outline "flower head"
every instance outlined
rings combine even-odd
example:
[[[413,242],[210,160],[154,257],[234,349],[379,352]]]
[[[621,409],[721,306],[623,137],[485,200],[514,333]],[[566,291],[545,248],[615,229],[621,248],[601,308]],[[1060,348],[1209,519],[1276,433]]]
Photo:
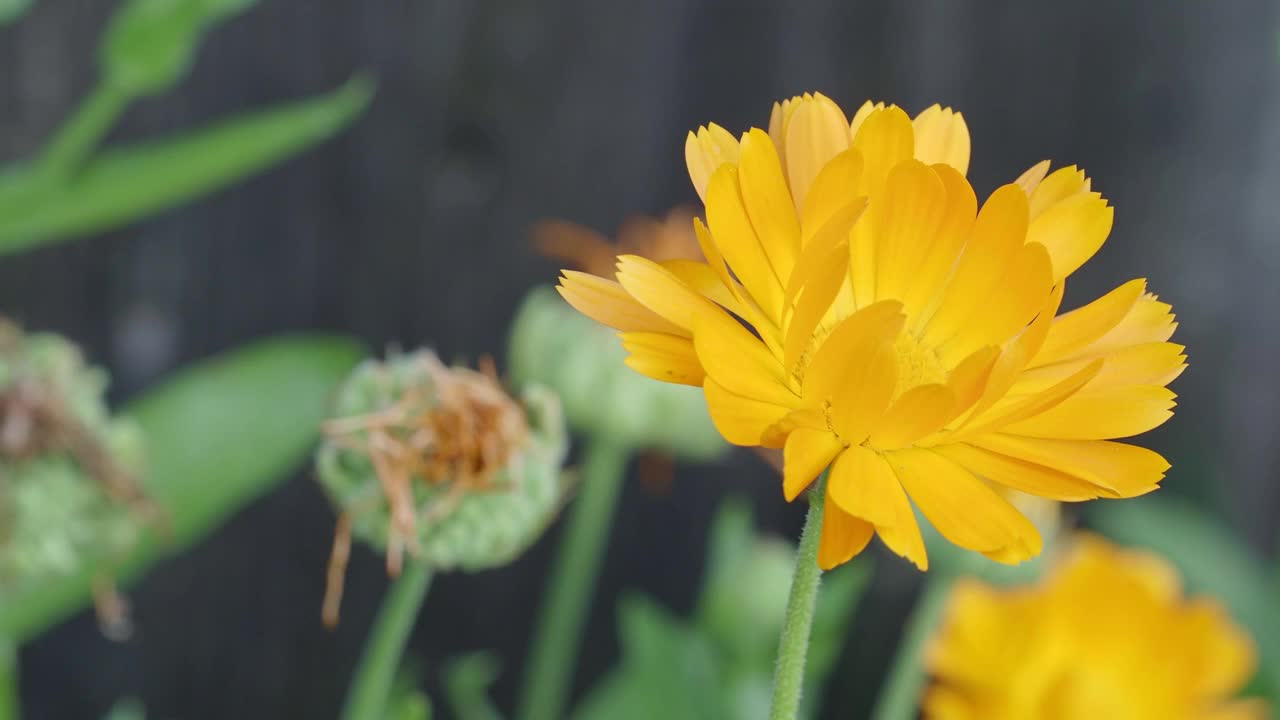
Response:
[[[928,563],[912,503],[953,543],[1010,564],[1038,555],[1043,542],[1035,527],[994,489],[993,484],[1056,500],[1130,497],[1155,489],[1169,465],[1155,452],[1113,441],[1149,430],[1170,418],[1174,395],[1165,386],[1185,368],[1183,347],[1167,342],[1175,327],[1169,307],[1146,292],[1145,280],[1133,280],[1080,309],[1058,316],[1065,280],[1101,247],[1111,228],[1112,210],[1082,171],[1070,166],[1049,174],[1043,162],[979,203],[964,174],[969,158],[968,131],[960,114],[934,106],[912,120],[897,106],[865,105],[851,120],[824,95],[805,95],[775,106],[769,130],[752,129],[737,139],[715,124],[691,133],[685,146],[690,175],[705,204],[706,224],[694,221],[706,263],[656,263],[633,255],[619,256],[617,281],[565,271],[559,291],[579,311],[620,331],[630,367],[660,380],[702,386],[715,424],[733,444],[784,448],[784,495],[792,500],[830,466],[819,564],[829,568],[851,559],[877,534],[890,548],[924,569]]]
[[[924,697],[925,718],[1004,720],[1047,717],[1080,720],[1099,718],[1131,718],[1135,720],[1244,720],[1268,717],[1261,702],[1229,700],[1251,677],[1257,661],[1252,642],[1215,601],[1182,597],[1177,572],[1158,556],[1116,548],[1101,539],[1083,534],[1058,568],[1037,587],[1000,590],[969,579],[954,588],[945,622],[930,646],[926,659],[936,682]]]
[[[127,619],[110,579],[113,567],[135,548],[145,529],[162,519],[157,508],[144,496],[139,478],[144,465],[144,441],[135,423],[111,415],[105,403],[106,373],[86,364],[79,349],[63,337],[45,333],[28,334],[0,317],[0,605],[8,595],[34,591],[47,581],[89,571],[98,574],[95,592],[104,631],[113,635],[128,632]]]
[[[405,552],[436,570],[479,570],[506,564],[536,540],[558,512],[566,490],[560,470],[568,446],[558,402],[550,392],[535,386],[525,390],[521,403],[507,395],[490,364],[484,371],[445,367],[432,352],[423,350],[381,362],[367,361],[357,368],[339,390],[334,419],[325,425],[325,441],[317,453],[318,478],[340,511],[325,609],[326,622],[336,622],[342,577],[352,534],[385,551],[389,574],[399,575]]]

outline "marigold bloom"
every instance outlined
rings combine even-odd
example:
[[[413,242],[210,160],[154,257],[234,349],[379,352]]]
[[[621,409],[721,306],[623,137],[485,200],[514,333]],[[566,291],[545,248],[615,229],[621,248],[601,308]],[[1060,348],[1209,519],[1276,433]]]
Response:
[[[714,124],[690,133],[685,147],[690,176],[705,205],[707,222],[694,221],[706,262],[657,263],[627,254],[618,258],[617,282],[565,270],[560,293],[581,312],[620,331],[630,367],[663,381],[702,385],[716,427],[733,444],[784,448],[784,495],[792,500],[830,465],[819,564],[827,569],[853,558],[876,533],[894,551],[926,569],[926,553],[911,502],[953,543],[1009,564],[1038,555],[1043,542],[1037,530],[992,485],[1061,501],[1129,497],[1155,490],[1169,465],[1156,452],[1112,441],[1145,432],[1170,418],[1174,394],[1164,387],[1186,367],[1182,347],[1167,342],[1175,327],[1170,307],[1146,292],[1144,280],[1133,280],[1080,309],[1056,317],[1066,278],[1100,249],[1112,226],[1112,210],[1082,172],[1071,166],[1047,175],[1047,161],[992,193],[980,207],[966,178],[970,140],[961,114],[934,106],[912,120],[898,107],[866,104],[851,120],[828,97],[805,95],[775,106],[769,130],[752,129],[738,140]]]
[[[953,589],[945,622],[928,649],[927,662],[936,682],[924,695],[924,716],[933,720],[1010,720],[1026,718],[1168,720],[1244,720],[1268,717],[1263,702],[1230,699],[1252,676],[1257,660],[1252,642],[1214,600],[1182,598],[1176,571],[1155,554],[1118,549],[1100,538],[1082,535],[1071,553],[1049,578],[1036,587],[1002,590],[965,579]]]

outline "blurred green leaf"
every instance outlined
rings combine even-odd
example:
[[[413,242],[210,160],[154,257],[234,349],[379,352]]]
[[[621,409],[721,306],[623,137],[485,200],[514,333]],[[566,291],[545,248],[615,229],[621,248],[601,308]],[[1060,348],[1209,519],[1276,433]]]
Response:
[[[110,20],[99,51],[99,61],[107,82],[124,92],[135,95],[160,92],[175,85],[190,69],[201,34],[213,24],[245,9],[254,4],[254,0],[125,0]]]
[[[312,448],[328,408],[331,391],[364,353],[361,347],[350,339],[321,336],[295,336],[268,340],[195,365],[130,404],[124,413],[140,423],[148,442],[147,492],[166,513],[163,531],[153,532],[119,568],[102,567],[54,581],[0,607],[0,635],[22,643],[90,602],[93,572],[112,573],[124,582],[134,578],[157,560],[191,545],[245,505],[272,489]]]
[[[391,701],[387,720],[431,720],[433,716],[433,709],[429,698],[421,692],[416,692]]]
[[[500,673],[500,664],[496,656],[489,652],[473,652],[451,660],[445,667],[443,683],[454,717],[458,720],[501,720],[501,715],[491,700],[489,694]]]
[[[419,688],[423,670],[421,660],[412,656],[407,655],[402,657],[400,666],[394,678],[387,696],[386,709],[383,720],[432,720],[433,708],[429,697]]]
[[[126,698],[115,703],[103,720],[145,720],[146,716],[145,709],[142,703],[136,699],[132,698]]]
[[[707,633],[725,664],[727,674],[748,673],[761,670],[771,674],[786,607],[794,565],[795,546],[779,538],[761,538],[756,535],[750,504],[743,498],[730,498],[723,502],[709,529],[707,556],[697,614],[697,625]],[[755,632],[742,632],[743,627],[754,628]],[[744,594],[743,587],[752,587],[752,592]]]
[[[367,77],[357,76],[331,93],[248,113],[175,137],[104,150],[66,183],[35,192],[29,190],[30,171],[9,169],[0,176],[0,255],[115,227],[218,190],[250,174],[266,168],[330,136],[347,125],[367,107],[375,85]]]
[[[11,23],[22,17],[30,8],[34,0],[0,0],[0,25]]]
[[[16,720],[20,715],[20,704],[18,694],[18,666],[17,647],[13,642],[4,637],[0,637],[0,720]]]
[[[826,682],[843,649],[859,603],[869,586],[873,576],[874,562],[869,552],[851,562],[823,575],[813,621],[812,634],[805,670],[806,697],[816,701],[821,699]],[[819,717],[815,708],[809,708],[808,717]]]
[[[623,661],[588,696],[575,717],[581,720],[670,718],[674,720],[718,718],[761,720],[768,717],[776,652],[783,622],[796,550],[794,543],[756,534],[749,504],[739,497],[724,501],[710,528],[704,584],[693,624],[675,617],[645,597],[626,597],[618,610]],[[825,575],[818,597],[806,670],[806,700],[801,716],[816,717],[826,680],[841,651],[858,601],[869,584],[872,568],[868,557]]]
[[[1190,591],[1215,596],[1226,604],[1235,620],[1249,628],[1260,648],[1267,687],[1280,688],[1280,621],[1275,612],[1277,605],[1270,572],[1266,563],[1225,524],[1189,503],[1166,495],[1149,495],[1133,500],[1091,503],[1087,517],[1095,528],[1120,544],[1147,548],[1169,559],[1182,573]]]
[[[647,598],[631,594],[619,602],[619,627],[623,658],[620,666],[612,671],[585,699],[574,716],[578,720],[702,720],[726,717],[713,648],[703,634],[676,618]]]

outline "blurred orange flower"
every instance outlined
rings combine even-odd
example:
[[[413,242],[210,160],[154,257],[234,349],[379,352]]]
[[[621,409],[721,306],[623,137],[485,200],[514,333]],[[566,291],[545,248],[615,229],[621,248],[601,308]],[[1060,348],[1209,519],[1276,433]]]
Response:
[[[1115,547],[1102,539],[1082,533],[1061,565],[1040,586],[1001,590],[974,580],[963,580],[954,588],[945,622],[929,649],[926,660],[936,682],[924,696],[924,715],[931,720],[1022,720],[1027,718],[1159,720],[1261,720],[1269,716],[1264,702],[1230,699],[1251,677],[1257,664],[1253,642],[1216,601],[1203,598],[1183,599],[1177,572],[1159,556]]]

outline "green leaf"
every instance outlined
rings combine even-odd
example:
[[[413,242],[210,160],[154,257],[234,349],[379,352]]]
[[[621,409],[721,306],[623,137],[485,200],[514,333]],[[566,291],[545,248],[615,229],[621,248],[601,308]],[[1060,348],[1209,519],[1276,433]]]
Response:
[[[67,182],[36,192],[29,191],[30,170],[9,170],[0,174],[0,255],[116,227],[218,190],[246,176],[275,165],[282,160],[335,134],[363,112],[372,97],[374,83],[366,77],[358,76],[328,94],[249,113],[177,136],[103,151]]]
[[[579,720],[638,720],[658,717],[674,720],[723,717],[738,720],[762,720],[768,716],[775,659],[796,553],[795,544],[756,534],[750,506],[743,498],[730,498],[721,505],[709,532],[704,582],[694,623],[678,619],[646,597],[629,596],[620,605],[619,616],[622,662],[588,696],[575,717]],[[844,644],[859,599],[868,586],[872,570],[870,558],[864,558],[825,577],[818,601],[806,669],[806,696],[810,698],[800,716],[817,717],[822,688]]]
[[[630,595],[620,600],[618,614],[623,660],[584,700],[573,717],[577,720],[696,720],[728,716],[724,709],[716,658],[712,646],[701,632],[674,617],[651,600],[640,595]]]
[[[480,651],[467,654],[449,661],[444,670],[443,683],[454,717],[460,720],[501,720],[501,715],[491,700],[489,694],[500,673],[500,664],[496,656],[489,652]]]
[[[387,696],[385,713],[382,720],[431,720],[433,713],[432,703],[428,695],[419,688],[423,671],[421,659],[406,654],[402,659]]]
[[[99,61],[108,83],[130,94],[151,94],[170,88],[182,79],[190,69],[200,37],[213,24],[245,9],[254,3],[250,0],[126,0],[110,20],[99,51]]]
[[[103,720],[145,720],[146,716],[145,709],[142,703],[136,699],[128,698],[117,702],[111,709]]]
[[[1147,548],[1167,558],[1181,571],[1191,592],[1212,595],[1225,603],[1234,619],[1249,628],[1260,649],[1267,685],[1280,689],[1280,618],[1276,616],[1271,574],[1266,563],[1225,524],[1185,501],[1163,495],[1149,495],[1132,501],[1091,503],[1088,517],[1092,525],[1120,544]]]
[[[30,8],[34,0],[0,0],[0,25],[8,24],[17,20],[23,16]]]
[[[306,457],[316,441],[319,425],[327,414],[330,393],[363,354],[362,348],[350,339],[321,336],[293,336],[264,341],[193,366],[129,405],[125,412],[141,425],[148,445],[147,493],[166,512],[164,527],[150,534],[121,566],[95,568],[45,584],[0,608],[0,635],[22,643],[89,603],[94,573],[112,573],[122,581],[134,579],[155,562],[194,543],[240,509],[270,490]]]

